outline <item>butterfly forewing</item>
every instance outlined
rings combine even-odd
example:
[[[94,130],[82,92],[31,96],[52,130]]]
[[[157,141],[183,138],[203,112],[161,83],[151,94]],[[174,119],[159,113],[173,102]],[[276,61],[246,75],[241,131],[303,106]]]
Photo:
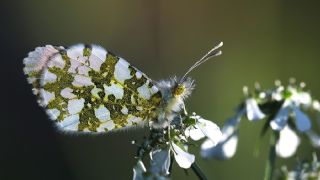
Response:
[[[155,111],[159,105],[161,100],[161,94],[158,89],[147,76],[123,59],[108,52],[100,46],[93,45],[89,46],[81,45],[77,45],[66,49],[49,45],[45,47],[39,47],[34,51],[29,53],[28,57],[24,59],[25,68],[24,71],[28,76],[28,80],[33,86],[34,92],[39,98],[39,104],[45,108],[50,118],[56,121],[63,130],[102,132],[128,127],[139,124],[154,117]]]

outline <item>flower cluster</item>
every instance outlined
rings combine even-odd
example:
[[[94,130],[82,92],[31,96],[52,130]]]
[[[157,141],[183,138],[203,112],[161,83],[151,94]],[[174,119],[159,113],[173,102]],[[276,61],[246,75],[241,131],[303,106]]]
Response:
[[[303,163],[299,162],[298,164],[293,170],[289,171],[287,167],[285,166],[282,167],[277,179],[293,180],[300,179],[315,179],[313,180],[319,179],[320,175],[320,162],[319,162],[317,157],[315,153],[313,156],[313,161],[311,162],[305,162]]]
[[[134,172],[133,180],[152,179],[168,179],[171,171],[173,160],[182,168],[187,169],[191,167],[195,161],[195,156],[187,151],[190,144],[189,139],[196,141],[206,137],[210,140],[212,144],[216,144],[220,141],[222,134],[218,126],[212,122],[204,119],[194,113],[192,115],[183,117],[178,117],[172,121],[168,127],[163,129],[150,129],[150,134],[148,138],[145,138],[143,142],[138,145],[138,149],[137,156],[138,162],[133,170]],[[142,160],[147,156],[150,156],[150,167],[146,168]]]
[[[300,139],[298,134],[307,135],[314,147],[320,147],[320,138],[311,128],[311,122],[308,116],[305,112],[320,112],[320,106],[319,101],[313,99],[308,91],[304,91],[305,83],[298,84],[292,79],[287,87],[283,86],[280,81],[275,81],[275,88],[272,89],[262,90],[259,84],[256,84],[254,92],[249,92],[247,87],[244,87],[245,100],[238,107],[236,115],[228,121],[225,124],[222,129],[223,136],[221,141],[214,147],[212,143],[205,141],[203,145],[201,154],[205,158],[227,159],[232,157],[236,151],[238,140],[239,124],[245,115],[249,121],[259,121],[265,119],[265,125],[261,134],[265,134],[268,129],[272,129],[276,136],[276,145],[275,143],[276,152],[279,157],[286,158],[290,157],[295,154],[297,148],[300,143]]]

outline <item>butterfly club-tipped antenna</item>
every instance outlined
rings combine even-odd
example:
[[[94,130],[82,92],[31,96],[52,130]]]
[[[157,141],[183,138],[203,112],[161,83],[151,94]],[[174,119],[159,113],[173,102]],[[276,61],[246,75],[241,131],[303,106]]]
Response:
[[[188,74],[194,70],[196,68],[207,61],[213,57],[214,57],[218,56],[222,54],[222,51],[218,49],[223,46],[223,42],[220,42],[219,44],[215,46],[209,51],[200,59],[194,63],[182,77],[179,84],[183,83],[185,80]]]

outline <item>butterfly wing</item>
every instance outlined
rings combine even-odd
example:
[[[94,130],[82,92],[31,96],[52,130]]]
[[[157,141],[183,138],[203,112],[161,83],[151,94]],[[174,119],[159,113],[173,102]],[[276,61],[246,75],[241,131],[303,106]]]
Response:
[[[62,47],[47,46],[35,48],[35,51],[29,53],[28,57],[24,59],[25,66],[24,71],[28,76],[28,82],[33,85],[33,91],[38,97],[39,104],[45,108],[51,119],[57,122],[58,126],[64,130],[77,131],[104,132],[122,128],[131,127],[145,122],[150,119],[154,118],[156,109],[160,104],[162,96],[158,89],[146,75],[131,65],[125,60],[110,53],[101,47],[95,45],[87,46],[80,44],[66,49]]]

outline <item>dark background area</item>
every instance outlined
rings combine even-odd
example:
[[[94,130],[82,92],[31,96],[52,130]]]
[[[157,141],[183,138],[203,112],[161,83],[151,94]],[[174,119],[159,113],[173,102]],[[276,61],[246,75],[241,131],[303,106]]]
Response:
[[[271,87],[275,79],[286,81],[293,76],[299,81],[305,81],[314,96],[320,98],[319,70],[320,30],[320,20],[319,1],[277,0],[262,1],[246,0],[239,1],[219,0],[211,1],[202,0],[189,3],[182,1],[117,0],[67,1],[58,0],[54,1],[33,0],[23,1],[0,1],[1,98],[0,137],[0,179],[30,179],[35,180],[68,179],[72,180],[101,179],[131,179],[136,147],[130,144],[131,139],[141,139],[145,133],[143,129],[125,132],[95,136],[85,135],[73,135],[57,132],[42,109],[38,106],[22,71],[22,59],[36,47],[48,44],[67,46],[78,43],[94,43],[102,46],[127,60],[153,79],[157,80],[175,75],[182,75],[191,64],[219,41],[224,41],[223,56],[198,68],[190,75],[196,79],[197,87],[187,104],[189,111],[194,111],[206,118],[212,120],[221,126],[225,120],[233,115],[233,109],[242,98],[242,86],[247,85],[251,88],[256,80],[264,87]],[[241,126],[239,148],[235,157],[229,161],[202,161],[199,156],[197,160],[210,179],[262,179],[267,151],[267,137],[262,141],[260,157],[253,157],[253,149],[259,140],[259,132],[264,122],[252,123],[244,120]],[[298,155],[301,159],[310,158],[312,150],[306,140],[299,148]],[[193,172],[187,177],[180,168],[174,168],[173,179],[195,179]],[[296,159],[278,161],[277,166],[287,164],[291,167]]]

